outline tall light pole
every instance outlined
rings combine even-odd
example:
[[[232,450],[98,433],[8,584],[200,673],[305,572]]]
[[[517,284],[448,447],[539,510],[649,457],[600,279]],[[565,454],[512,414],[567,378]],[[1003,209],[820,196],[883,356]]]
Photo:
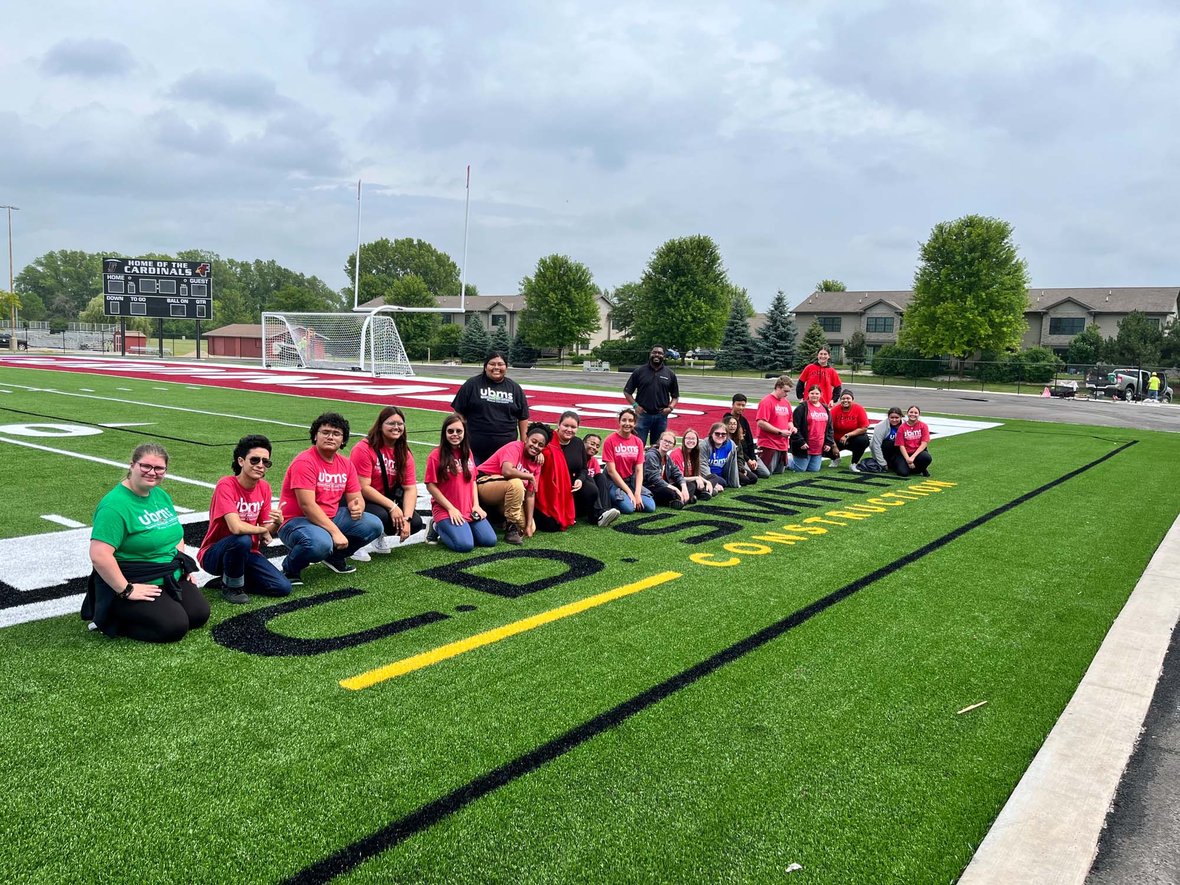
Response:
[[[9,289],[11,301],[11,316],[12,332],[10,340],[10,348],[14,353],[18,347],[17,320],[17,312],[14,288],[14,274],[12,232],[12,214],[14,210],[19,211],[19,207],[4,205],[0,207],[7,210],[8,230],[8,243],[10,274],[10,282]]]

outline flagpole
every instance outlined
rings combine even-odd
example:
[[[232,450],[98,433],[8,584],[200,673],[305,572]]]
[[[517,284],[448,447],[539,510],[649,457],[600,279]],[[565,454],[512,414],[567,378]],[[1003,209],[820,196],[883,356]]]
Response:
[[[467,264],[468,242],[470,195],[471,167],[469,163],[466,168],[466,190],[464,235],[463,254],[462,259],[460,312],[465,315],[465,293]]]
[[[361,255],[361,216],[362,202],[361,179],[358,179],[357,192],[357,239],[356,258],[354,266],[354,310],[359,307],[359,274]]]

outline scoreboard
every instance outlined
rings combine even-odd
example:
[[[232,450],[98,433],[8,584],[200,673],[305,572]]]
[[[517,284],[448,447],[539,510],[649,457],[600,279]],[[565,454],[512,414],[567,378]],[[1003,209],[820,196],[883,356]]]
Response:
[[[138,259],[103,258],[104,314],[110,316],[187,319],[207,319],[211,317],[212,286],[210,263],[196,262]]]

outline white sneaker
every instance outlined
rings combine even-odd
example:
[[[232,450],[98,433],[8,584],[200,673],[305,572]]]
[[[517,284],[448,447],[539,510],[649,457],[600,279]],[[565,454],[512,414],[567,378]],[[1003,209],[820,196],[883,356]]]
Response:
[[[350,556],[351,559],[358,562],[367,562],[371,560],[371,558],[366,548],[360,548]]]
[[[390,547],[389,540],[386,536],[382,534],[371,544],[369,549],[371,553],[380,554],[388,554],[392,552]]]

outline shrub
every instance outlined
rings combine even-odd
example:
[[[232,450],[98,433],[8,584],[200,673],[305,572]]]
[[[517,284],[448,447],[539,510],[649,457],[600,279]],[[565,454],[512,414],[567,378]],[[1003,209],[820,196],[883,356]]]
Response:
[[[917,349],[895,345],[887,345],[876,352],[872,362],[873,375],[896,376],[911,378],[923,378],[938,374],[944,367],[943,361],[937,358],[924,357]]]

